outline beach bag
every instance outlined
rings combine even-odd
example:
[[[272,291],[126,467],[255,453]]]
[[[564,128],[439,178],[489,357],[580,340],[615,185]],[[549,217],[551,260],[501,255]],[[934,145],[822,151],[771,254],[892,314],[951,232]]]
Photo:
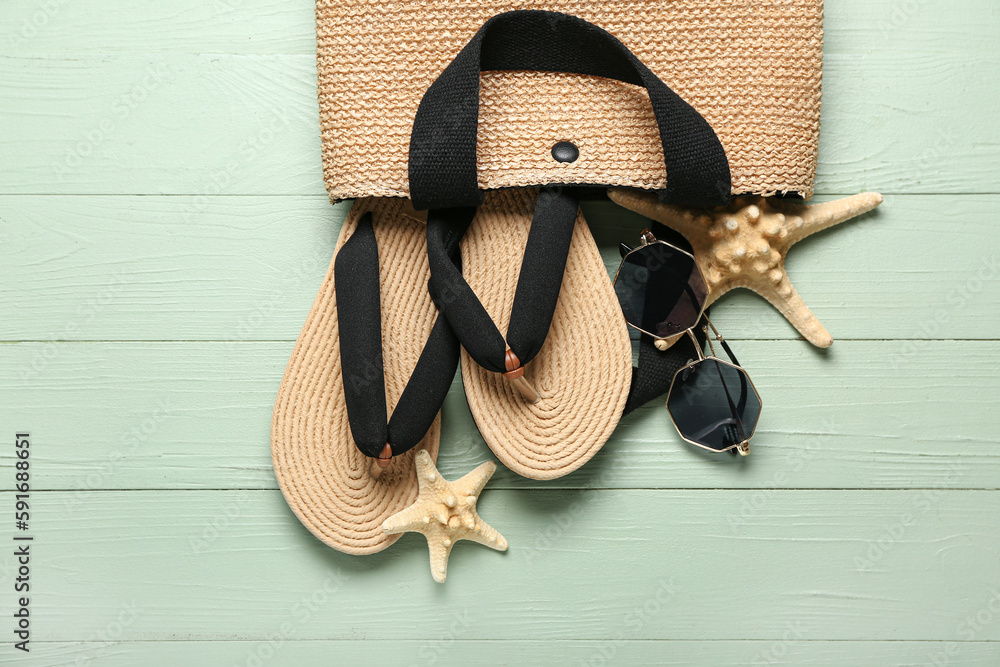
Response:
[[[820,120],[823,0],[790,0],[775,4],[746,0],[716,0],[583,2],[579,0],[455,2],[451,0],[396,2],[385,0],[319,0],[317,4],[317,69],[325,183],[332,200],[369,196],[409,197],[410,132],[424,93],[490,18],[505,11],[529,9],[546,10],[574,15],[610,32],[667,85],[705,118],[723,144],[731,172],[732,194],[795,194],[809,199],[814,185]],[[489,71],[482,73],[479,106],[477,179],[480,190],[565,183],[657,189],[666,187],[665,163],[656,120],[645,88],[607,77],[536,71]],[[554,160],[551,151],[559,142],[572,142],[581,153],[573,163]]]

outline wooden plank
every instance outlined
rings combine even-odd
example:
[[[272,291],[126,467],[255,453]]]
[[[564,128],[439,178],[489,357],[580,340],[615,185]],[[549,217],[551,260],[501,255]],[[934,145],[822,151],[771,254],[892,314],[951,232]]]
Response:
[[[0,9],[3,27],[0,31],[0,54],[44,57],[61,53],[174,53],[311,54],[315,49],[315,3],[310,0],[276,3],[265,0],[174,0],[167,2],[120,3],[113,0],[102,0],[80,3],[63,0],[7,0]]]
[[[423,537],[409,534],[387,551],[366,558],[343,555],[317,542],[294,518],[278,491],[103,492],[67,521],[64,493],[36,493],[33,499],[38,579],[33,579],[32,619],[46,641],[92,641],[114,626],[120,640],[259,640],[282,632],[297,640],[402,640],[424,641],[456,633],[466,640],[756,639],[778,642],[792,630],[798,638],[815,640],[1000,641],[999,493],[995,491],[944,492],[930,497],[919,491],[779,491],[755,516],[736,526],[728,521],[748,492],[713,490],[692,491],[612,490],[582,494],[560,491],[487,491],[479,502],[483,517],[506,535],[512,547],[506,554],[464,543],[453,552],[445,586],[431,580]]]
[[[697,664],[710,664],[716,667],[744,667],[748,665],[786,665],[792,667],[848,665],[880,667],[887,665],[962,665],[968,667],[995,667],[1000,658],[1000,642],[869,641],[818,641],[796,640],[790,632],[790,640],[722,641],[673,640],[648,640],[482,641],[457,639],[449,635],[420,641],[403,641],[386,638],[372,641],[296,641],[270,637],[252,641],[51,642],[33,643],[30,655],[11,655],[6,665],[74,664],[97,660],[102,667],[133,667],[137,664],[203,664],[260,667],[265,664],[293,664],[300,667],[328,667],[334,655],[339,664],[359,665],[522,666],[569,665],[591,667],[614,664],[636,667],[686,667]]]
[[[17,317],[0,323],[6,339],[33,338],[38,340],[161,339],[295,340],[328,267],[343,217],[351,205],[331,206],[325,197],[97,197],[0,197],[0,210],[10,259],[0,265],[0,278],[5,286],[4,302]]]
[[[0,340],[295,340],[329,262],[348,203],[331,208],[324,197],[216,197],[0,196],[0,238],[6,250],[0,269],[4,309],[13,316],[0,319]],[[994,236],[992,213],[1000,201],[997,196],[971,196],[955,199],[931,196],[891,196],[876,213],[804,241],[791,251],[787,267],[797,288],[837,340],[911,338],[899,348],[914,349],[925,339],[996,338],[994,320],[982,314],[1000,312],[1000,253],[987,240]],[[728,295],[712,315],[724,333],[734,339],[793,339],[799,336],[770,305],[748,291]],[[644,220],[609,204],[586,204],[584,208],[612,275],[618,265],[617,243],[636,238]]]
[[[36,58],[0,56],[0,117],[5,118],[4,159],[0,168],[0,193],[163,194],[322,194],[314,56],[169,55],[121,55]]]
[[[60,0],[49,3],[32,0],[7,0],[0,10],[4,25],[0,33],[0,54],[46,56],[63,53],[150,53],[311,54],[315,50],[313,1],[298,0],[277,5],[266,0],[173,0],[168,3],[137,3],[122,5],[114,0],[93,0],[83,5]],[[901,3],[896,0],[844,0],[825,6],[825,51],[830,54],[852,49],[890,53],[901,48],[915,49],[914,41],[920,41],[925,49],[947,39],[960,38],[971,53],[995,52],[998,44],[989,30],[998,18],[996,5],[989,0],[968,0],[948,6],[924,3]]]
[[[4,160],[0,161],[0,194],[89,193],[138,194],[322,194],[313,55],[164,54],[158,55],[53,55],[44,58],[0,55],[0,113],[5,119]],[[981,85],[1000,65],[1000,55],[986,51],[969,58],[964,34],[946,32],[932,47],[913,39],[907,48],[887,51],[864,49],[827,55],[818,193],[840,193],[877,189],[885,193],[997,193],[991,169],[1000,157],[1000,129],[988,120],[995,101]],[[990,24],[978,22],[979,30],[992,31]]]
[[[741,342],[736,350],[763,396],[764,408],[751,457],[746,460],[703,453],[679,441],[662,403],[653,403],[626,418],[604,450],[588,465],[563,480],[541,483],[523,479],[501,467],[492,484],[494,488],[739,488],[753,490],[753,503],[765,502],[776,488],[999,488],[1000,468],[994,413],[1000,396],[1000,380],[993,365],[982,361],[1000,355],[1000,343],[934,342],[910,357],[896,357],[897,342],[841,342],[830,355],[820,355],[799,342]],[[34,455],[37,488],[73,490],[76,507],[85,507],[96,489],[275,488],[269,445],[271,408],[292,343],[89,343],[0,345],[0,402],[6,409],[0,417],[0,432],[30,431],[36,444]],[[441,470],[450,477],[460,476],[491,455],[475,427],[458,380],[445,405]],[[0,485],[12,489],[11,451],[0,449]]]

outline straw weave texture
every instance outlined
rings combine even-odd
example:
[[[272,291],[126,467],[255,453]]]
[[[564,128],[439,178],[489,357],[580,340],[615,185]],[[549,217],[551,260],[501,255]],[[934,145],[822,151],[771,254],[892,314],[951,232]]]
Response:
[[[672,1],[494,0],[429,0],[397,2],[386,0],[317,0],[318,83],[325,180],[331,197],[408,196],[407,165],[410,128],[424,91],[490,16],[513,9],[545,9],[577,15],[611,32],[711,123],[726,150],[733,174],[733,193],[771,194],[791,191],[811,196],[815,177],[820,116],[823,0],[676,0]],[[662,188],[667,178],[656,124],[645,89],[596,77],[534,72],[492,72],[482,76],[479,142],[479,183],[485,189],[547,184],[552,182]],[[581,150],[581,158],[571,165],[554,162],[550,147],[563,140],[574,141]]]

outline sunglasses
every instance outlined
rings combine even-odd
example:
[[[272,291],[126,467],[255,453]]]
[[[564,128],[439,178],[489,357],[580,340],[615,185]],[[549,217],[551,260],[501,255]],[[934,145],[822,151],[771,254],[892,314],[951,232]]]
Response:
[[[687,442],[715,452],[728,451],[742,455],[749,455],[749,442],[755,431],[762,405],[759,394],[727,343],[707,317],[706,308],[708,293],[707,283],[692,254],[667,242],[659,240],[648,230],[644,229],[638,249],[621,244],[622,263],[615,277],[614,288],[628,325],[654,339],[658,349],[665,350],[686,335],[693,343],[698,357],[679,369],[674,376],[667,394],[666,407],[679,434]],[[706,356],[694,332],[703,319],[707,323],[701,326],[709,345],[710,355]],[[731,361],[717,357],[709,327]]]

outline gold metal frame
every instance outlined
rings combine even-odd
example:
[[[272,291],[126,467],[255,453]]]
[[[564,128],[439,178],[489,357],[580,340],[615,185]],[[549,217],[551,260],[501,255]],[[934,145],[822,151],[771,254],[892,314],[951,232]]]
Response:
[[[715,349],[706,326],[704,328],[711,352],[709,356],[705,355],[693,332],[693,327],[683,333],[691,337],[699,359],[691,361],[678,369],[671,381],[665,404],[670,418],[675,428],[682,439],[691,444],[716,453],[735,450],[740,456],[748,456],[750,452],[750,441],[755,433],[757,426],[756,420],[750,434],[741,442],[721,450],[712,448],[691,440],[684,436],[669,408],[669,399],[678,376],[684,371],[710,359],[741,371],[744,375],[757,398],[760,405],[760,411],[763,412],[763,402],[749,374],[740,366],[722,359],[716,355]],[[719,342],[724,339],[711,322],[706,316],[705,318]]]
[[[702,283],[707,287],[708,283],[693,254],[673,244],[656,238],[648,228],[643,230],[641,234],[639,247],[633,249],[624,256],[616,273],[613,282],[613,287],[617,284],[622,268],[631,255],[655,244],[662,244],[691,258],[694,269],[702,279]],[[693,324],[686,330],[668,337],[662,337],[641,328],[625,319],[628,326],[653,338],[658,349],[664,351],[673,345],[687,333],[695,328],[705,314],[708,299],[707,295]]]

